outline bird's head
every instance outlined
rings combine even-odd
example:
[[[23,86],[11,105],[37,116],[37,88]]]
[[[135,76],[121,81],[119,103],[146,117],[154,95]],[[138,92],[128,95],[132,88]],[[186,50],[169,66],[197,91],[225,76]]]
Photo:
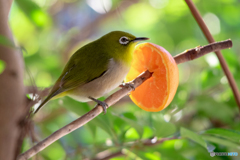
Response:
[[[101,46],[105,48],[108,50],[109,54],[115,58],[120,59],[126,61],[131,61],[132,55],[134,48],[139,41],[147,40],[150,38],[142,37],[137,37],[129,33],[121,31],[114,31],[105,35],[99,39],[102,43],[103,45]]]

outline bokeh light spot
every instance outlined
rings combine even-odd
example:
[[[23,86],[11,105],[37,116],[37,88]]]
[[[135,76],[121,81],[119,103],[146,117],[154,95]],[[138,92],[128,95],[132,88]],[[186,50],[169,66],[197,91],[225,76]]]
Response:
[[[204,15],[203,19],[206,24],[208,28],[211,33],[211,34],[215,35],[220,33],[220,22],[219,18],[214,14],[212,13],[208,13]]]
[[[207,62],[211,67],[215,67],[215,66],[219,65],[219,62],[215,54],[211,53],[204,56],[204,57]]]
[[[169,0],[149,0],[150,5],[153,7],[158,9],[166,7],[169,2]]]
[[[112,6],[112,1],[110,0],[96,0],[98,1],[94,0],[87,0],[87,3],[92,9],[98,13],[103,14],[108,12],[108,10],[109,12]]]

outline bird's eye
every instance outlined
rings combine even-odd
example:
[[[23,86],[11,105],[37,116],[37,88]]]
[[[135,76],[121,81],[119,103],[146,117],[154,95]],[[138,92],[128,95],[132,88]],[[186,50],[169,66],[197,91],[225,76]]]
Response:
[[[124,36],[119,39],[120,44],[121,44],[125,45],[129,43],[129,39],[126,37]]]

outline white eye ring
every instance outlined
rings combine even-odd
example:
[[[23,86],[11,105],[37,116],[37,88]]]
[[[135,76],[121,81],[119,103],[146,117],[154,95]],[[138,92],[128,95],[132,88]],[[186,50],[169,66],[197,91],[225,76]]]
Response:
[[[125,45],[129,43],[129,38],[128,38],[124,36],[119,39],[119,43]]]

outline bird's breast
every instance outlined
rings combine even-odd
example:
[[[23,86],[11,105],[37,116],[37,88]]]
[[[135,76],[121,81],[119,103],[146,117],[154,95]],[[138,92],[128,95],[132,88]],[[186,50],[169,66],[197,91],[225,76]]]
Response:
[[[79,101],[83,102],[90,101],[88,98],[90,96],[94,98],[98,98],[111,91],[119,86],[122,82],[126,76],[130,68],[131,67],[123,62],[117,61],[112,58],[109,61],[108,69],[102,76],[97,78],[92,81],[88,82],[88,83],[76,88],[69,93],[69,96]]]

